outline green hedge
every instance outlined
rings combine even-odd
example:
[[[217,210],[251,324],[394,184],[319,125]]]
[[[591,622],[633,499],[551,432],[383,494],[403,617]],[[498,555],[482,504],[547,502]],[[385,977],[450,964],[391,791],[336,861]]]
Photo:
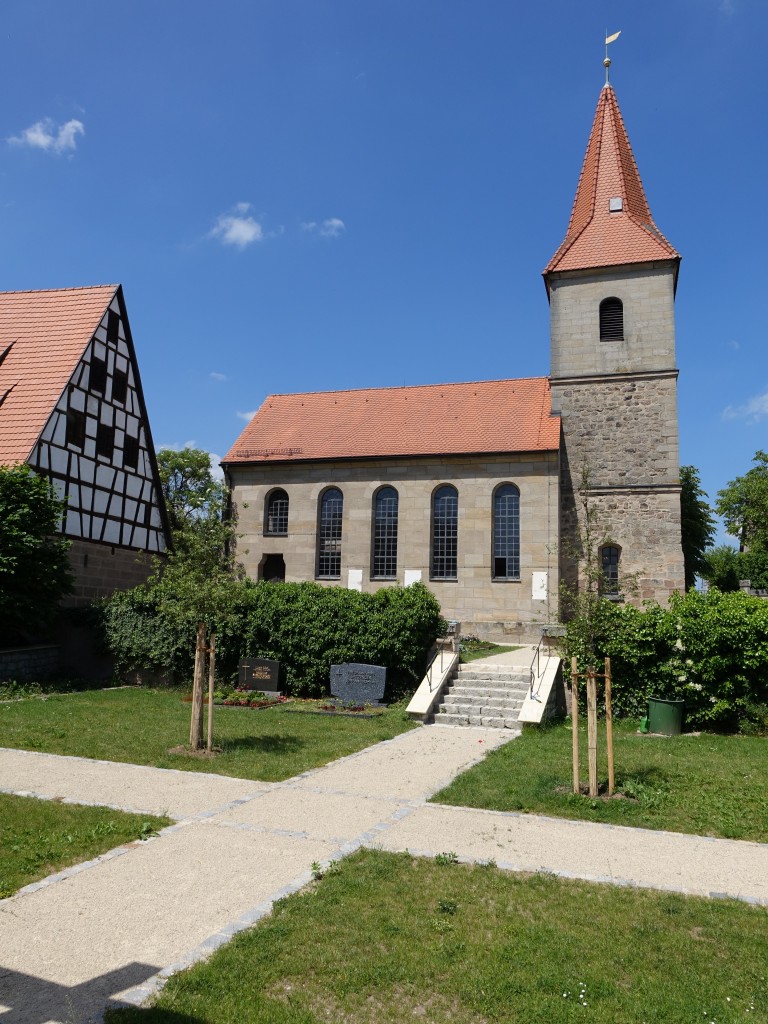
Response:
[[[247,580],[233,583],[236,593],[232,612],[217,625],[217,676],[225,683],[233,680],[240,657],[268,657],[280,661],[283,685],[296,696],[320,696],[328,692],[331,663],[356,662],[387,666],[389,700],[415,688],[425,669],[427,654],[436,636],[445,628],[436,599],[424,585],[385,587],[370,595],[336,587],[323,587],[314,583],[257,583]],[[180,683],[192,677],[195,622],[178,623],[161,615],[151,590],[140,587],[114,596],[103,606],[103,625],[106,644],[115,657],[118,672],[139,671],[168,672]]]
[[[642,609],[602,601],[597,615],[597,658],[611,657],[614,708],[618,715],[637,717],[646,713],[648,697],[685,700],[687,725],[720,729],[741,729],[752,731],[768,727],[768,601],[741,593],[722,593],[714,589],[705,595],[693,590],[684,595],[673,595],[668,610],[650,602]],[[586,644],[584,623],[574,619],[568,626],[565,644],[567,657],[576,656],[582,669],[586,669]]]

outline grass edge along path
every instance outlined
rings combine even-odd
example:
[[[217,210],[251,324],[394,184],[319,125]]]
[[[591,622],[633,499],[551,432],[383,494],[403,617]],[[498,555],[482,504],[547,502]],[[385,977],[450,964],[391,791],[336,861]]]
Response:
[[[187,743],[191,708],[181,691],[132,687],[23,699],[0,705],[0,746],[87,758],[218,774],[262,781],[281,781],[417,727],[398,704],[373,718],[292,713],[291,702],[266,709],[215,708],[214,714],[214,745],[223,750],[211,758],[168,752]]]
[[[459,864],[367,850],[353,854],[317,883],[275,904],[272,914],[197,965],[172,977],[148,1009],[108,1010],[107,1024],[304,1024],[349,1020],[361,1024],[403,1024],[417,1019],[429,1024],[508,1024],[566,1024],[588,1020],[593,1024],[664,1024],[768,1022],[764,937],[768,911],[744,904],[566,880],[549,875],[514,875],[489,866]]]
[[[0,793],[0,899],[9,897],[25,886],[73,865],[95,858],[120,845],[145,838],[172,823],[171,819],[143,814],[132,814],[104,807],[95,807]]]
[[[618,796],[611,799],[573,795],[571,721],[547,727],[525,727],[520,738],[489,753],[484,760],[457,777],[452,783],[431,798],[432,802],[502,811],[544,814],[556,817],[759,842],[768,842],[768,789],[764,785],[768,738],[704,733],[670,738],[638,735],[637,722],[625,721],[614,722],[614,746]],[[587,781],[587,742],[586,727],[580,732],[581,782]],[[604,724],[599,725],[599,781],[605,782]]]

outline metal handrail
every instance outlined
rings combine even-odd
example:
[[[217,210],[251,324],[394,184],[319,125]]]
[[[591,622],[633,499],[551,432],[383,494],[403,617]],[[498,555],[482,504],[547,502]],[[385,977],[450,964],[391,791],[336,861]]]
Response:
[[[430,661],[425,674],[428,683],[430,694],[432,691],[432,682],[431,675],[433,667],[439,656],[440,659],[440,675],[442,679],[444,669],[443,658],[445,651],[445,646],[438,639],[435,653]]]
[[[540,663],[541,647],[545,637],[542,635],[536,647],[529,671],[530,677],[529,695],[531,699],[540,703],[541,699],[538,695],[541,686],[542,676],[540,668]],[[535,694],[534,692],[534,684],[538,678],[538,686]],[[548,653],[547,661],[550,659]]]

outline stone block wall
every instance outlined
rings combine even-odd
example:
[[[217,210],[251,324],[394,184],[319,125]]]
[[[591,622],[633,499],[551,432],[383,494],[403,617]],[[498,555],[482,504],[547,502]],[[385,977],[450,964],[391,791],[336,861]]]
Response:
[[[568,455],[564,469],[579,483],[583,464],[589,465],[592,486],[623,486],[679,485],[678,426],[676,387],[677,371],[667,373],[575,378],[552,382],[552,408],[560,412],[563,426],[564,445]]]
[[[283,555],[287,581],[315,580],[318,501],[325,487],[338,486],[344,495],[341,579],[320,582],[346,586],[355,570],[362,575],[361,588],[368,592],[418,577],[436,594],[446,618],[460,620],[463,632],[539,639],[541,625],[557,613],[558,575],[557,537],[559,514],[559,457],[557,452],[522,455],[417,458],[230,467],[229,471],[238,518],[238,557],[251,577],[258,578],[260,565],[267,554]],[[492,494],[499,483],[514,483],[520,490],[521,524],[521,577],[519,581],[492,580]],[[434,489],[446,483],[457,487],[459,497],[458,576],[457,581],[430,580],[431,506]],[[397,580],[378,580],[371,577],[373,499],[380,486],[394,485],[399,495]],[[275,486],[285,489],[290,499],[288,536],[264,536],[265,499]],[[545,600],[532,599],[533,572],[547,572],[547,595]]]
[[[110,595],[116,591],[129,589],[146,581],[152,567],[149,556],[142,551],[82,540],[73,540],[69,552],[70,562],[75,578],[75,592],[64,601],[65,606],[81,606]]]
[[[551,375],[554,379],[573,376],[673,369],[676,365],[674,310],[674,263],[669,263],[640,267],[553,275],[550,281],[551,325]],[[599,320],[599,303],[608,296],[621,299],[624,311],[624,338],[620,341],[600,341]]]
[[[24,680],[38,680],[47,678],[55,674],[59,668],[59,656],[60,650],[58,645],[38,645],[28,647],[0,650],[0,682],[11,680],[19,681]]]
[[[684,591],[684,570],[680,526],[680,488],[665,489],[636,489],[593,491],[587,492],[587,499],[595,513],[595,548],[605,543],[620,547],[620,576],[625,578],[624,599],[637,605],[649,599],[665,604],[674,591]],[[583,556],[579,540],[584,534],[584,513],[577,496],[571,504],[564,503],[562,529],[563,534],[561,572],[564,581],[571,589],[577,585],[578,556]]]

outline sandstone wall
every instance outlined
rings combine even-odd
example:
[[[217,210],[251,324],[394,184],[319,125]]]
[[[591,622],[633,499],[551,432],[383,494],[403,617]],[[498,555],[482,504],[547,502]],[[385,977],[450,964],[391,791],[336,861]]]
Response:
[[[336,585],[350,585],[350,574],[361,573],[361,588],[369,593],[395,582],[377,580],[371,577],[373,496],[379,487],[386,484],[397,488],[399,496],[397,580],[401,584],[417,576],[436,594],[446,618],[461,620],[463,632],[539,638],[539,625],[556,617],[558,586],[557,530],[558,526],[558,453],[540,455],[425,458],[233,467],[230,472],[238,518],[238,556],[251,576],[258,579],[260,565],[266,554],[281,554],[285,560],[287,581],[315,580],[318,499],[327,485],[339,486],[344,496],[341,576]],[[492,580],[492,497],[495,487],[506,481],[518,485],[521,497],[521,580]],[[444,482],[456,486],[459,495],[458,580],[430,580],[431,504],[433,491]],[[285,488],[290,500],[288,536],[274,537],[264,535],[264,502],[273,487]],[[547,591],[545,600],[532,599],[533,572],[547,572]]]

